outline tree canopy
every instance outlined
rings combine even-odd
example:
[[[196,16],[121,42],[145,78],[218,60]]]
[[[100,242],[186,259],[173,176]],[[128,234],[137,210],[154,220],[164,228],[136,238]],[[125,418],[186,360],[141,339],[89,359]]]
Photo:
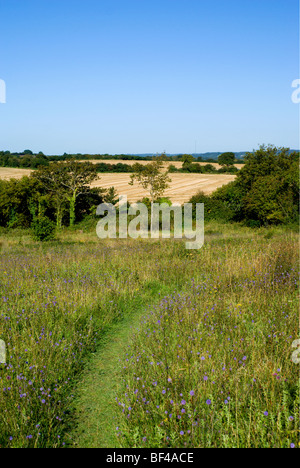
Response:
[[[133,185],[136,180],[145,190],[149,190],[150,196],[152,202],[157,199],[163,196],[165,190],[169,187],[169,183],[171,180],[168,175],[169,171],[169,167],[164,171],[164,155],[160,156],[154,157],[151,163],[144,165],[138,163],[134,164],[132,168],[133,172],[130,177],[131,179],[129,185]]]
[[[98,176],[95,165],[90,162],[81,163],[74,160],[69,160],[69,161],[58,163],[52,163],[48,166],[42,167],[32,173],[32,177],[40,181],[47,190],[51,192],[56,204],[57,226],[61,227],[62,211],[63,206],[68,202],[69,208],[70,226],[74,225],[75,219],[75,207],[77,198],[90,190],[90,184],[99,177]]]
[[[222,166],[231,166],[234,164],[235,160],[235,154],[232,152],[225,152],[218,156],[218,163]]]
[[[252,153],[246,153],[245,158],[245,165],[237,174],[236,180],[230,184],[222,187],[213,194],[213,198],[223,200],[232,210],[234,220],[241,220],[256,221],[261,224],[270,224],[294,222],[299,219],[299,153],[291,152],[289,148],[278,148],[271,145],[267,146],[263,145],[259,147],[260,148]]]

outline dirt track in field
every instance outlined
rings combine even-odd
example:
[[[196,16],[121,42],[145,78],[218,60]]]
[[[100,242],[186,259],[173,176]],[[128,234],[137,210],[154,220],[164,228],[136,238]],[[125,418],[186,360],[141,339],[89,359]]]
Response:
[[[235,180],[235,175],[221,174],[175,174],[170,174],[171,179],[170,188],[165,191],[165,196],[170,198],[172,202],[181,204],[190,201],[188,200],[201,189],[205,194],[209,194],[221,186]],[[142,189],[137,183],[133,186],[129,186],[130,178],[130,174],[126,173],[101,173],[98,180],[92,183],[92,187],[100,187],[107,188],[114,186],[118,194],[127,196],[128,201],[133,202],[140,200],[145,196],[149,196],[149,192]],[[0,179],[6,179],[15,178],[19,179],[24,176],[28,176],[32,171],[28,169],[10,168],[4,168],[0,167]]]

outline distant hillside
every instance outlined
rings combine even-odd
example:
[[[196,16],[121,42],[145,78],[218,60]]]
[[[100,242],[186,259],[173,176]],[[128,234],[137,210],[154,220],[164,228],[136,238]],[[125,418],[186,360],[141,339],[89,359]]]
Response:
[[[213,159],[217,160],[218,156],[223,153],[221,152],[208,152],[204,153],[191,153],[194,158],[196,159],[200,157],[205,160],[208,159]],[[130,156],[134,156],[142,158],[147,158],[152,157],[157,155],[157,153],[144,153],[142,154],[133,154]],[[172,158],[176,157],[180,157],[183,153],[178,153],[174,154],[166,153],[166,156]],[[245,155],[246,151],[245,152],[241,152],[235,153],[236,157],[236,159],[240,159],[241,158]]]
[[[224,152],[208,152],[204,153],[191,153],[194,158],[196,159],[201,158],[204,160],[217,160],[218,156],[222,154]],[[142,158],[147,158],[152,157],[157,155],[157,153],[144,153],[142,154],[134,154],[130,155],[130,156]],[[246,153],[253,153],[253,151],[244,151],[240,152],[234,152],[236,160],[237,159],[243,159]],[[166,153],[166,156],[170,158],[178,158],[184,153],[178,153],[174,154]],[[290,149],[290,153],[295,152],[299,152],[299,150]]]

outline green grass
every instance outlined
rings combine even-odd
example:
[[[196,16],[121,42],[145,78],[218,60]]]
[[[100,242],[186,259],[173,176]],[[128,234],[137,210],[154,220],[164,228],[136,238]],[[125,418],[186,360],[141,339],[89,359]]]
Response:
[[[297,365],[291,362],[292,341],[298,337],[297,277],[298,271],[298,234],[289,230],[278,228],[253,230],[236,224],[228,225],[211,222],[206,227],[205,245],[198,251],[187,251],[182,241],[120,240],[99,240],[93,230],[64,230],[54,242],[36,243],[26,231],[6,231],[0,237],[0,336],[7,344],[7,366],[0,365],[0,447],[59,447],[63,446],[186,447],[244,447],[248,446],[283,447],[298,443]],[[209,353],[212,357],[200,362],[198,352],[202,355]],[[168,418],[165,411],[171,414],[170,399],[175,403],[172,409],[174,417]],[[141,397],[146,388],[147,409]],[[235,346],[230,348],[226,341],[227,337]],[[153,366],[149,358],[162,364]],[[212,385],[212,368],[216,377]],[[185,408],[180,404],[183,398],[186,402]],[[205,371],[209,379],[204,381]]]
[[[138,320],[145,305],[140,305],[135,308],[134,314],[130,314],[123,320],[109,327],[106,332],[102,337],[100,346],[88,362],[82,376],[79,384],[76,390],[76,397],[74,401],[74,426],[68,435],[68,446],[91,448],[104,447],[108,448],[120,446],[116,433],[114,420],[118,416],[116,412],[114,395],[120,390],[120,376],[122,371],[121,358],[124,354],[132,332],[132,328],[138,324]],[[147,300],[151,301],[150,296]]]

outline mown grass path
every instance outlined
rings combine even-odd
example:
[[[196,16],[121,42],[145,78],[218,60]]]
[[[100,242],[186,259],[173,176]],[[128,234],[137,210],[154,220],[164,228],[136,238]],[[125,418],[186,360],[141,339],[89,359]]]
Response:
[[[160,295],[155,291],[155,297],[151,300],[145,301],[143,306],[139,306],[135,312],[124,317],[122,321],[112,325],[101,338],[101,343],[98,349],[87,363],[86,367],[76,391],[75,412],[76,426],[70,434],[69,446],[81,448],[114,448],[119,446],[116,431],[117,422],[115,418],[117,409],[115,399],[121,380],[120,374],[122,369],[123,358],[129,343],[131,334],[139,325],[140,319],[145,311],[148,304],[153,304]],[[164,295],[172,291],[163,289]]]

